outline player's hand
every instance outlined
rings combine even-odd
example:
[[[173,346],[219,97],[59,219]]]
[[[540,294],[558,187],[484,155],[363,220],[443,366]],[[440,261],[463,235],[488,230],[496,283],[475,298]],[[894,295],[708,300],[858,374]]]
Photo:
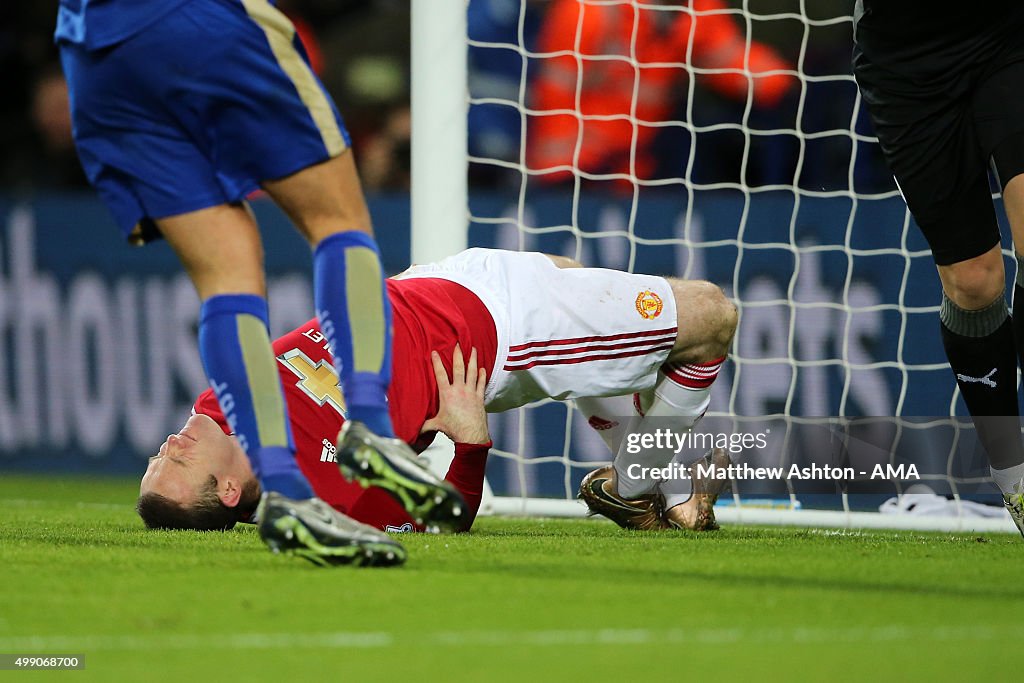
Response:
[[[438,414],[424,423],[421,432],[440,431],[456,443],[483,444],[490,441],[486,413],[484,407],[484,396],[487,382],[486,369],[478,368],[477,351],[473,348],[467,365],[460,347],[456,345],[453,355],[452,377],[450,381],[438,351],[432,351],[431,358],[437,383],[439,398]]]

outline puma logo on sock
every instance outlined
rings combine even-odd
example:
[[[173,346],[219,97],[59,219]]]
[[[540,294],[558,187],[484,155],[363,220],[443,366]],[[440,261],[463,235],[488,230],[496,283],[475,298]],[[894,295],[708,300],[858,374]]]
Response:
[[[994,388],[998,385],[991,377],[995,374],[997,369],[993,368],[989,373],[981,377],[973,377],[957,373],[956,377],[960,381],[967,383],[981,383]]]

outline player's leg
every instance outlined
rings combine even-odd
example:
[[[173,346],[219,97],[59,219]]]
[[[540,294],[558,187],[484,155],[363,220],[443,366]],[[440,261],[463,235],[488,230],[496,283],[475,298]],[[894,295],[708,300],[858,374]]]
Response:
[[[980,152],[974,152],[978,144],[974,130],[959,123],[950,123],[945,126],[960,141],[943,156],[945,167],[936,171],[896,166],[895,171],[920,228],[928,239],[941,283],[940,328],[943,346],[965,403],[972,416],[1017,416],[1018,412],[1016,384],[1017,360],[1013,331],[1005,296],[1005,277],[1000,236],[991,199],[987,172]],[[1019,437],[994,422],[977,424],[991,461],[996,464],[1006,458],[1015,459],[1020,456]]]
[[[388,436],[392,432],[384,395],[389,370],[387,313],[377,247],[372,238],[369,218],[348,149],[349,140],[336,108],[311,69],[291,21],[266,0],[245,0],[241,2],[192,2],[160,24],[160,30],[141,35],[128,44],[139,64],[164,62],[176,64],[176,69],[158,75],[139,73],[134,87],[160,104],[167,114],[155,120],[157,131],[183,129],[216,168],[208,187],[229,202],[240,200],[261,184],[283,206],[316,249],[316,304],[339,365],[350,412]],[[181,184],[177,174],[173,181],[161,177],[165,184]],[[163,171],[177,171],[173,163],[165,163]],[[347,293],[350,281],[357,288],[351,296]],[[361,324],[349,325],[350,312]]]
[[[634,430],[641,432],[669,424],[675,432],[690,430],[707,410],[712,386],[731,345],[737,325],[737,309],[718,287],[708,282],[670,279],[675,297],[679,331],[676,343],[666,362],[658,372],[658,380],[653,390],[637,395],[637,403],[643,417],[634,423]],[[620,447],[614,462],[620,496],[630,497],[656,490],[663,500],[662,518],[668,527],[696,530],[717,529],[712,507],[728,480],[700,476],[694,468],[692,479],[679,479],[660,483],[648,477],[630,477],[630,465],[661,467],[673,461],[675,453],[670,450],[659,453],[654,449],[631,455],[628,448]],[[726,467],[730,461],[724,451],[717,450],[706,455],[702,461],[705,466]]]
[[[997,68],[978,85],[972,99],[972,116],[980,150],[985,160],[989,160],[1002,189],[1004,205],[1011,229],[1017,264],[1013,297],[1012,338],[1015,343],[1017,364],[1024,360],[1024,299],[1022,285],[1024,274],[1020,266],[1024,252],[1024,141],[1024,105],[1017,96],[1024,84],[1024,64],[1020,61],[1022,46],[1008,51],[1004,64]],[[1024,535],[1024,450],[1020,445],[1017,396],[1016,372],[1010,371],[1007,404],[1012,404],[1013,411],[987,413],[988,415],[1011,416],[1000,421],[1000,432],[1013,432],[1004,440],[1010,444],[1000,450],[988,450],[992,476],[1004,496],[1004,501],[1020,531]],[[1011,351],[1001,351],[1000,364],[1009,363]],[[1003,284],[1002,261],[1000,256],[999,285]],[[1011,334],[1006,332],[1004,346],[1010,347]]]
[[[993,468],[1003,468],[1022,461],[1019,427],[1015,427],[1015,420],[999,420],[999,416],[1014,418],[1018,415],[1017,382],[1017,353],[1012,323],[1005,298],[1005,277],[999,241],[979,255],[947,264],[941,252],[934,252],[943,292],[939,315],[942,343],[965,405],[972,416]],[[979,218],[975,220],[983,226],[990,224],[991,239],[999,240],[985,182],[977,185]]]
[[[631,420],[638,415],[635,408],[633,395],[624,395],[607,397],[581,397],[574,400],[575,406],[586,419],[590,427],[598,433],[612,454],[617,453],[628,432]]]
[[[627,430],[621,421],[624,416],[648,415],[684,419],[684,428],[692,427],[706,409],[710,398],[710,388],[727,353],[737,325],[737,309],[714,284],[703,281],[687,281],[669,278],[676,300],[677,309],[687,309],[679,314],[679,331],[676,342],[666,362],[659,371],[658,381],[653,389],[631,396],[577,398],[575,403],[594,428],[599,431],[613,453],[617,451]]]
[[[996,147],[993,153],[993,164],[1002,186],[1004,205],[1012,232],[1017,266],[1013,297],[1013,326],[1019,364],[1024,368],[1024,133],[1018,132],[1004,138]],[[990,473],[1003,494],[1006,506],[1019,529],[1024,535],[1024,457],[1016,460],[1004,457],[999,463],[992,461]]]
[[[390,306],[384,290],[384,278],[378,249],[372,235],[372,226],[351,152],[347,150],[339,155],[284,178],[263,181],[263,187],[292,219],[314,249],[314,270],[315,302],[321,327],[331,344],[349,418],[366,424],[373,432],[386,437],[394,436],[386,401],[386,393],[390,378]]]
[[[658,379],[652,390],[637,394],[637,405],[641,418],[633,421],[629,431],[641,431],[671,424],[674,431],[690,430],[705,412],[709,404],[711,387],[730,347],[737,323],[737,309],[713,283],[669,278],[676,304],[678,332],[676,342],[665,363],[658,371]],[[614,464],[618,479],[618,493],[625,498],[634,498],[652,491],[658,483],[647,476],[633,476],[644,469],[660,467],[670,462],[674,452],[651,449],[632,454],[624,444],[618,450]],[[688,492],[681,490],[680,495],[688,498]]]
[[[676,300],[679,330],[676,342],[666,362],[659,371],[658,381],[652,391],[640,393],[638,402],[640,410],[645,416],[675,418],[681,428],[690,429],[703,415],[710,401],[711,387],[730,348],[737,324],[737,309],[717,285],[704,281],[692,281],[669,278]]]
[[[637,396],[585,397],[575,399],[576,407],[586,416],[590,425],[598,431],[612,452],[617,452],[628,429],[623,418],[638,416],[637,407],[646,414],[666,412],[672,416],[696,420],[706,409],[711,385],[730,346],[737,324],[736,306],[726,298],[720,288],[707,281],[667,278],[672,290],[677,312],[678,330],[676,341],[661,372],[656,387]],[[583,268],[582,264],[570,258],[554,255],[545,255],[559,268]]]
[[[990,196],[987,169],[988,159],[1003,135],[1019,125],[1018,83],[1001,93],[999,78],[976,83],[964,76],[945,90],[926,89],[909,80],[894,86],[893,80],[861,54],[855,63],[856,77],[865,97],[886,160],[917,223],[930,245],[943,289],[939,318],[942,342],[955,379],[993,468],[1002,469],[1024,462],[1018,421],[1017,378],[1018,361],[1013,329],[1005,299],[1005,284],[998,226]]]
[[[350,458],[364,459],[376,465],[365,483],[391,487],[413,515],[445,527],[463,506],[457,493],[418,464],[408,446],[394,438],[386,398],[390,369],[390,307],[386,296],[379,253],[371,232],[370,219],[348,147],[349,140],[336,108],[310,67],[290,21],[265,0],[249,0],[224,5],[241,16],[241,29],[231,38],[249,48],[240,59],[239,69],[253,76],[243,82],[232,81],[225,94],[239,105],[213,123],[225,148],[220,156],[230,160],[229,178],[256,179],[289,215],[314,248],[314,296],[321,327],[332,348],[349,419],[339,439],[338,463],[345,473]]]
[[[652,388],[634,395],[592,397],[576,397],[575,404],[615,455],[614,466],[599,468],[586,476],[579,493],[592,511],[605,515],[625,528],[648,529],[672,527],[707,529],[716,527],[711,507],[726,480],[682,480],[666,486],[647,476],[634,477],[629,473],[641,468],[659,468],[677,458],[671,449],[630,449],[625,442],[626,435],[659,426],[669,426],[678,431],[690,430],[707,409],[711,386],[730,346],[737,324],[737,309],[716,285],[709,282],[667,278],[677,318],[676,338]],[[640,310],[645,303],[659,304],[657,292],[641,292],[634,305]],[[547,255],[558,268],[582,268],[581,264],[565,257]],[[705,455],[706,464],[725,466],[729,461],[723,451]]]
[[[680,461],[678,456],[672,460],[683,466],[689,466],[694,479],[658,483],[658,495],[644,495],[634,499],[624,499],[617,495],[615,470],[609,466],[599,468],[588,474],[581,486],[581,496],[594,511],[607,516],[626,528],[643,529],[677,528],[695,530],[707,530],[717,528],[713,513],[713,505],[727,481],[700,476],[698,470],[689,461]],[[635,426],[631,419],[636,416],[634,396],[625,396],[575,399],[575,405],[604,440],[612,454],[617,453],[630,428]],[[710,467],[726,467],[730,464],[727,454],[719,449],[698,460],[707,472]]]
[[[987,177],[983,174],[974,191],[975,200],[965,199],[965,203],[975,205],[973,229],[996,243],[982,254],[961,261],[943,263],[943,254],[934,251],[943,290],[940,319],[943,346],[963,398],[989,459],[991,474],[1005,497],[1016,492],[1017,502],[1015,520],[1024,535],[1024,513],[1019,498],[1021,480],[1024,476],[1024,450],[1021,443],[1017,384],[1018,352],[1014,330],[1005,299],[1005,277],[999,237],[989,198]]]
[[[707,282],[669,279],[677,313],[679,333],[666,362],[657,372],[657,381],[652,389],[634,395],[575,399],[576,405],[600,434],[615,456],[613,466],[600,468],[588,474],[581,486],[581,496],[593,512],[603,514],[625,528],[641,529],[678,528],[705,530],[717,528],[711,508],[726,481],[699,477],[660,484],[657,479],[641,474],[645,468],[661,468],[677,458],[673,449],[631,448],[626,442],[626,435],[669,426],[676,432],[690,430],[707,409],[711,387],[732,341],[737,321],[736,309],[717,286]],[[729,465],[724,451],[705,455],[704,464],[722,467]]]
[[[345,131],[335,105],[311,69],[291,22],[265,0],[248,0],[242,3],[254,35],[254,50],[266,57],[266,79],[289,89],[287,107],[295,117],[294,125],[278,133],[286,149],[276,149],[277,141],[258,142],[256,152],[277,157],[256,161],[260,184],[287,213],[314,248],[314,297],[321,328],[330,342],[350,419],[362,422],[383,437],[394,437],[385,397],[390,375],[390,308],[385,295],[380,257]],[[267,111],[266,115],[275,123],[281,114]],[[300,151],[307,144],[309,152]]]
[[[618,450],[625,432],[622,417],[640,414],[684,419],[684,428],[690,428],[706,410],[710,395],[710,388],[729,349],[737,324],[736,306],[726,298],[720,288],[709,282],[668,278],[674,295],[679,320],[677,338],[666,362],[659,371],[658,381],[653,389],[640,393],[635,397],[578,398],[575,403],[614,452]]]
[[[199,350],[209,380],[227,420],[249,458],[264,490],[277,492],[294,499],[312,498],[314,493],[295,462],[290,424],[268,331],[268,317],[263,267],[263,254],[257,224],[245,206],[225,204],[156,220],[156,224],[177,254],[196,287],[202,302],[199,323]]]

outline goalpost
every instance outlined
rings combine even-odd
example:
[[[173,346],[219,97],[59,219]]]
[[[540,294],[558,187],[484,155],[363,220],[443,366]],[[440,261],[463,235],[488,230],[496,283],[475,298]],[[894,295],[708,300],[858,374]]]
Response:
[[[668,61],[643,62],[633,22],[630,44],[604,54],[584,53],[578,24],[572,51],[543,52],[531,32],[551,3],[515,0],[491,3],[514,9],[504,39],[482,39],[466,33],[469,5],[488,0],[412,0],[412,261],[426,263],[473,245],[551,251],[578,258],[585,264],[711,280],[722,286],[740,309],[740,325],[731,360],[716,384],[708,417],[751,416],[964,415],[935,333],[938,291],[930,254],[884,169],[849,67],[853,18],[802,0],[732,0],[721,4],[643,0],[576,0],[582,6],[618,6],[634,12],[655,12],[664,26],[683,26],[690,34],[685,50]],[[547,516],[583,515],[586,509],[573,498],[581,476],[610,457],[602,442],[571,407],[550,402],[491,417],[495,443],[488,479],[497,496],[485,496],[482,512]],[[960,502],[955,473],[949,472],[954,504],[939,516],[893,515],[864,511],[843,494],[840,509],[810,510],[791,494],[752,502],[736,496],[715,508],[721,522],[962,531],[1014,531],[1008,517],[973,517]],[[581,168],[583,133],[577,134],[570,168],[532,167],[528,153],[537,119],[555,113],[574,116],[582,131],[588,121],[626,120],[633,131],[628,150],[629,172]],[[549,61],[570,56],[579,70],[597,63],[627,66],[636,73],[627,114],[581,114],[582,78],[575,82],[575,107],[556,113],[535,108],[537,79]],[[467,118],[471,107],[488,109],[520,124],[512,153],[469,152]],[[743,41],[740,64],[707,65],[708,57],[698,53],[697,22],[724,19],[731,20]],[[674,70],[675,118],[648,121],[637,116],[643,69]],[[517,55],[521,67],[512,92],[472,87],[467,51],[479,55]],[[657,135],[654,152],[660,162],[677,157],[678,164],[654,177],[637,173],[644,135]],[[787,94],[768,108],[756,96],[759,78],[791,78]],[[466,180],[468,169],[500,177],[490,188],[470,188]],[[767,45],[782,61],[753,75]],[[544,182],[559,170],[571,180]]]

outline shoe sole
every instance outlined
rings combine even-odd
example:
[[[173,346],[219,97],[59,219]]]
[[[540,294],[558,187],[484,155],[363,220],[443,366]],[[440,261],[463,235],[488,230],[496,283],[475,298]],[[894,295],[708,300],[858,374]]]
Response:
[[[370,446],[362,444],[351,450],[338,448],[337,465],[346,479],[355,481],[365,488],[372,486],[383,489],[402,506],[418,525],[425,525],[429,521],[428,530],[439,530],[450,531],[458,527],[463,513],[463,504],[457,492],[446,488],[407,477],[389,462],[388,458]]]
[[[353,541],[349,546],[327,546],[318,541],[313,533],[295,517],[285,516],[274,521],[273,528],[286,538],[290,531],[293,537],[289,540],[295,545],[286,545],[278,539],[263,539],[272,552],[292,556],[297,556],[319,566],[338,566],[345,565],[368,566],[395,566],[403,564],[407,557],[404,547],[382,543]]]

